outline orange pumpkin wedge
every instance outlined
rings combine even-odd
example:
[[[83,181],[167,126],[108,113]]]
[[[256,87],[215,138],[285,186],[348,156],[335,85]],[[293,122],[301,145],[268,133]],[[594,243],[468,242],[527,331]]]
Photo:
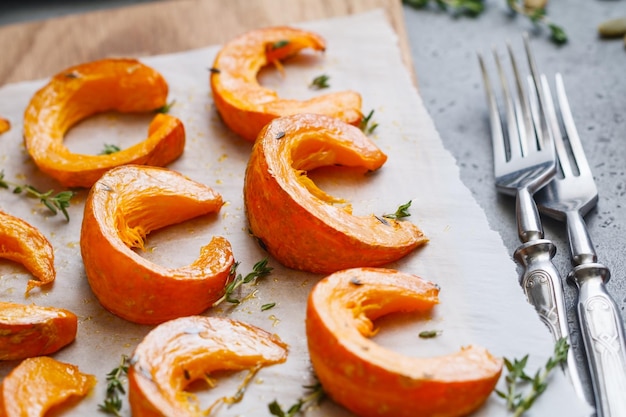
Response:
[[[234,260],[230,244],[224,237],[215,237],[205,246],[201,248],[199,257],[189,265],[178,268],[169,268],[158,265],[140,256],[132,248],[143,249],[144,239],[151,231],[188,220],[206,214],[219,212],[223,204],[221,196],[213,190],[174,171],[163,168],[131,165],[111,169],[95,183],[89,193],[86,201],[80,239],[81,251],[87,277],[92,290],[102,305],[115,314],[134,323],[155,324],[178,317],[201,313],[223,294]]]
[[[125,113],[138,113],[154,111],[166,105],[168,86],[164,78],[155,70],[134,59],[115,59],[111,58],[85,63],[68,68],[56,75],[31,98],[24,115],[24,137],[26,149],[39,169],[67,187],[91,187],[96,180],[110,168],[126,164],[139,164],[164,166],[178,158],[183,152],[185,141],[185,131],[182,122],[175,117],[165,114],[157,114],[149,126],[147,139],[128,148],[109,155],[90,155],[73,153],[63,144],[64,136],[70,128],[82,120],[95,114],[110,111]]]
[[[244,204],[251,230],[273,257],[287,267],[318,273],[330,273],[345,268],[361,266],[379,266],[401,258],[427,241],[420,229],[410,222],[390,220],[383,222],[375,216],[353,216],[347,207],[334,206],[333,203],[344,201],[328,195],[318,188],[307,175],[307,171],[323,166],[338,165],[376,170],[384,164],[386,157],[359,129],[331,117],[313,114],[299,114],[276,119],[264,128],[253,148],[246,172],[244,186]]]
[[[96,378],[92,375],[82,373],[76,365],[61,362],[46,356],[40,356],[23,360],[2,382],[0,386],[0,416],[9,417],[43,417],[47,411],[53,408],[57,409],[71,401],[79,399],[87,395],[96,383]]]
[[[287,356],[287,345],[276,336],[252,325],[226,318],[195,316],[191,316],[169,321],[158,326],[149,333],[137,347],[132,357],[128,373],[130,405],[133,417],[160,416],[199,416],[208,414],[201,412],[192,394],[183,390],[192,382],[205,379],[216,371],[234,371],[249,370],[253,373],[266,366],[284,362]]]
[[[466,415],[480,407],[493,390],[501,374],[502,362],[483,348],[471,346],[462,348],[459,352],[435,357],[408,357],[382,347],[367,337],[375,333],[372,321],[384,315],[396,312],[429,312],[438,302],[439,287],[416,276],[385,268],[355,268],[337,272],[326,277],[315,286],[307,301],[306,330],[309,352],[313,367],[325,391],[335,401],[361,417],[377,416],[412,417],[446,417]]]
[[[308,100],[281,99],[276,91],[261,86],[256,79],[260,69],[269,64],[277,64],[282,60],[292,56],[307,48],[317,51],[324,51],[326,47],[324,39],[316,33],[289,27],[271,27],[247,32],[225,44],[215,58],[211,73],[210,80],[215,105],[222,119],[229,128],[246,140],[255,141],[259,132],[268,122],[277,117],[299,113],[319,113],[339,118],[347,123],[358,124],[362,119],[360,94],[353,91],[344,91],[320,95]]]
[[[54,353],[70,343],[75,339],[77,332],[77,316],[73,313],[64,309],[6,302],[0,302],[0,360],[15,360]]]
[[[40,230],[21,219],[4,212],[0,211],[0,258],[7,259],[22,264],[36,279],[29,279],[26,290],[27,295],[33,288],[50,284],[55,280],[56,274],[54,263],[54,250],[51,244]]]

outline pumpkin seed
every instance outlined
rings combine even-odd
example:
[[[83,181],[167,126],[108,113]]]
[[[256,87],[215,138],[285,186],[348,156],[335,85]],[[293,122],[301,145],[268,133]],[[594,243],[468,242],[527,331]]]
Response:
[[[626,35],[626,16],[621,18],[617,18],[605,21],[598,26],[598,32],[602,37],[607,38],[611,38],[620,37]]]

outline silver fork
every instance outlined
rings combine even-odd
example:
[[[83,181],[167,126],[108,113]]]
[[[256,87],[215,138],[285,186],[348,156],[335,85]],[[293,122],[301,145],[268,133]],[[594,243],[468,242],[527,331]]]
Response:
[[[507,45],[516,87],[516,95],[511,94],[503,66],[495,50],[494,57],[502,88],[506,118],[507,135],[504,134],[498,105],[483,58],[478,55],[487,96],[492,136],[496,188],[499,192],[516,196],[516,215],[519,239],[523,243],[515,250],[514,257],[523,270],[519,281],[529,303],[534,306],[540,318],[547,326],[556,341],[562,338],[569,339],[569,330],[564,299],[562,280],[552,261],[556,251],[555,245],[544,237],[543,229],[533,197],[534,193],[547,184],[556,175],[556,160],[552,137],[542,112],[531,112],[529,98],[525,90],[511,46]],[[568,373],[578,397],[588,404],[578,370],[574,353],[571,348],[568,354],[567,367],[563,370]],[[545,107],[545,99],[539,84],[535,62],[530,50],[528,38],[524,35],[524,44],[531,74],[532,88],[541,108]]]
[[[557,99],[565,134],[562,133],[546,76],[541,75],[546,98],[546,115],[553,134],[561,174],[537,195],[537,203],[541,212],[558,220],[566,222],[573,268],[568,277],[568,282],[577,286],[579,293],[577,307],[579,320],[590,371],[598,417],[609,417],[626,416],[626,397],[623,390],[626,386],[626,346],[624,340],[623,322],[615,302],[605,288],[605,283],[610,279],[610,272],[608,268],[597,262],[597,257],[583,217],[595,206],[598,200],[597,188],[590,169],[571,113],[561,74],[555,74]],[[564,139],[568,139],[572,156],[571,160]],[[577,175],[572,163],[577,167]]]

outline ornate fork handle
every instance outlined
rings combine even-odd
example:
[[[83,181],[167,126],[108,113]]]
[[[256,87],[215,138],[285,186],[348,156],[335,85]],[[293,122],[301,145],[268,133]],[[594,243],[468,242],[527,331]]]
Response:
[[[598,417],[611,417],[626,416],[626,399],[623,394],[623,387],[626,387],[626,347],[624,343],[624,332],[622,320],[617,305],[606,290],[605,284],[611,278],[609,269],[596,261],[596,255],[582,216],[576,212],[567,214],[568,231],[572,256],[575,266],[568,276],[568,280],[578,286],[579,294],[577,309],[595,396]]]
[[[530,304],[534,306],[540,318],[549,328],[555,340],[569,335],[565,311],[562,283],[559,275],[552,261],[556,251],[556,247],[551,241],[544,239],[537,239],[523,244],[517,248],[514,254],[515,260],[523,267],[524,271],[520,278],[520,284]]]

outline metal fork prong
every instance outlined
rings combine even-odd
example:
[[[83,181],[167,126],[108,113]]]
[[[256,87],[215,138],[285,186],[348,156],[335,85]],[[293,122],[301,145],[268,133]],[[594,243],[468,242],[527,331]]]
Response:
[[[578,169],[579,175],[587,175],[591,176],[592,174],[585,155],[571,111],[568,99],[566,95],[565,89],[562,77],[560,73],[555,74],[557,97],[562,118],[574,159]]]
[[[544,117],[539,117],[540,114],[543,114],[543,110],[545,106],[545,98],[539,83],[539,75],[533,54],[530,48],[530,43],[527,32],[523,36],[524,45],[530,70],[530,74],[529,78],[532,82],[529,91],[533,91],[537,98],[538,102],[538,108],[536,113],[535,126],[535,130],[537,142],[537,146],[542,149],[546,146],[552,146],[552,139]]]
[[[531,118],[529,104],[523,85],[522,80],[514,54],[510,43],[507,43],[507,48],[514,76],[517,95],[514,96],[514,105],[519,135],[520,144],[522,155],[528,155],[530,142],[529,140],[529,136],[533,136],[533,145],[536,145],[536,141],[533,133],[534,131]]]
[[[517,117],[515,112],[514,103],[503,67],[496,50],[493,51],[493,52],[497,70],[499,77],[503,95],[506,118],[506,122],[508,134],[508,138],[510,157],[511,160],[524,156],[520,139],[520,128],[517,122]]]
[[[478,57],[486,93],[489,110],[490,125],[492,134],[492,146],[493,150],[495,171],[498,172],[501,170],[501,165],[506,162],[506,150],[504,144],[504,135],[499,111],[493,88],[482,56],[479,52]]]
[[[543,91],[545,98],[545,110],[546,118],[552,130],[554,144],[558,157],[557,162],[561,168],[561,171],[564,177],[566,177],[574,175],[571,165],[569,155],[564,142],[562,133],[557,115],[548,81],[545,75],[541,74],[540,78]],[[562,108],[559,105],[559,107],[562,112]]]

